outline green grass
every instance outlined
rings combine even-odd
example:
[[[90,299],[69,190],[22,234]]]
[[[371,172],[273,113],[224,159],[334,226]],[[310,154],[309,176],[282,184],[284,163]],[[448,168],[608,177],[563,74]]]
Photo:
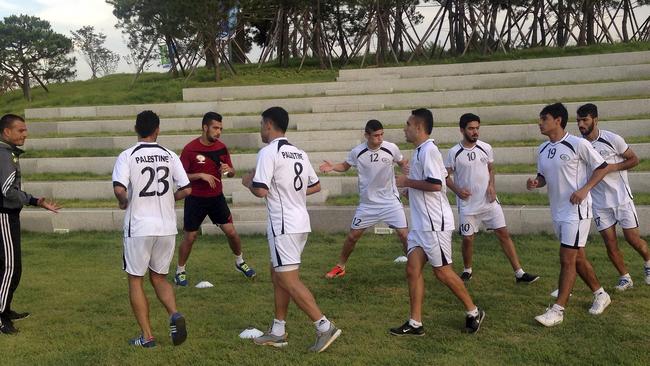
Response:
[[[16,323],[21,332],[16,336],[2,336],[3,365],[247,365],[427,365],[542,365],[561,364],[584,365],[605,364],[644,365],[647,357],[647,330],[650,326],[650,318],[642,315],[650,312],[650,287],[642,284],[642,260],[626,245],[622,247],[632,275],[638,284],[632,291],[617,293],[612,288],[618,276],[608,259],[600,238],[591,238],[587,253],[603,284],[612,296],[612,303],[605,313],[596,317],[587,313],[593,297],[588,288],[578,279],[562,325],[545,329],[533,320],[552,300],[548,295],[556,286],[559,269],[557,240],[547,235],[513,236],[524,269],[542,276],[532,285],[518,286],[494,236],[482,234],[476,236],[474,274],[469,289],[474,301],[486,310],[487,316],[479,333],[474,335],[463,334],[464,314],[460,302],[426,270],[425,275],[426,293],[423,316],[426,335],[417,339],[391,337],[387,329],[401,324],[408,318],[408,295],[403,265],[391,262],[400,252],[395,236],[366,235],[361,239],[348,263],[348,276],[329,282],[322,277],[336,261],[344,235],[311,234],[302,258],[301,277],[314,294],[323,312],[343,330],[342,336],[326,352],[316,355],[307,352],[315,337],[312,322],[291,303],[287,320],[289,346],[282,349],[259,347],[237,337],[249,325],[265,330],[273,317],[272,287],[267,269],[269,245],[263,236],[243,236],[246,260],[258,270],[257,281],[248,281],[233,269],[234,259],[223,237],[199,237],[188,266],[189,281],[193,285],[202,280],[213,282],[215,289],[182,288],[176,291],[178,308],[187,317],[189,336],[185,344],[174,348],[167,336],[167,316],[147,283],[145,288],[150,301],[152,326],[159,345],[154,349],[132,349],[125,342],[140,333],[128,302],[126,276],[122,270],[122,233],[34,234],[23,234],[23,277],[13,303],[14,310],[32,312],[32,317]],[[454,267],[457,272],[461,269],[459,241],[454,237]]]
[[[496,174],[521,174],[526,173],[535,174],[537,171],[537,166],[534,164],[496,164],[494,167]],[[650,159],[640,159],[639,164],[630,172],[639,171],[650,171]]]
[[[111,181],[111,174],[99,174],[87,172],[71,172],[69,173],[40,173],[22,174],[23,181],[75,181],[96,180]]]

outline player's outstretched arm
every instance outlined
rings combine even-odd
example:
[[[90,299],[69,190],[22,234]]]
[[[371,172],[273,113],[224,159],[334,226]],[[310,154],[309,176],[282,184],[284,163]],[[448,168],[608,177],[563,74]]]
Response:
[[[404,175],[396,175],[396,184],[398,188],[411,188],[423,191],[431,192],[440,191],[442,190],[442,182],[438,181],[418,180],[413,180]]]
[[[328,173],[333,171],[340,172],[344,172],[348,170],[352,166],[346,162],[334,163],[326,160],[319,166],[319,170],[324,173]]]
[[[611,164],[612,171],[620,171],[629,170],[635,167],[639,164],[639,160],[637,156],[634,151],[629,147],[622,155],[624,161],[615,164]]]

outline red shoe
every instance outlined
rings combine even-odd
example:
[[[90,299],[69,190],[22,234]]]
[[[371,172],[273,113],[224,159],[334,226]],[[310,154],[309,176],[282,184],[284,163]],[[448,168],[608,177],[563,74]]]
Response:
[[[338,277],[342,277],[346,275],[345,269],[341,268],[339,265],[335,265],[326,275],[326,278],[330,279]]]

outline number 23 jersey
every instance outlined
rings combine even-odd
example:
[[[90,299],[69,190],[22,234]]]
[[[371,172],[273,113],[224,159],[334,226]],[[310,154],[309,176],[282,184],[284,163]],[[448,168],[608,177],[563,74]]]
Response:
[[[575,205],[570,202],[570,198],[573,193],[584,186],[595,169],[606,165],[605,161],[592,147],[586,140],[567,133],[562,139],[556,142],[544,142],[538,149],[538,174],[542,175],[546,181],[552,216],[553,221],[576,221],[592,217],[591,206],[591,198],[589,194],[580,204]]]
[[[139,142],[138,144],[122,152],[118,157],[113,170],[112,179],[114,186],[121,185],[127,189],[129,201],[124,220],[124,237],[130,237],[175,235],[177,232],[174,193],[177,188],[183,188],[190,185],[189,180],[177,155],[156,143],[148,142]]]
[[[311,231],[310,221],[306,206],[306,196],[307,188],[316,185],[319,181],[306,153],[302,150],[290,144],[286,138],[281,137],[274,140],[259,151],[252,185],[256,188],[263,188],[268,190],[266,201],[268,212],[269,227],[273,236],[294,233],[305,233]]]

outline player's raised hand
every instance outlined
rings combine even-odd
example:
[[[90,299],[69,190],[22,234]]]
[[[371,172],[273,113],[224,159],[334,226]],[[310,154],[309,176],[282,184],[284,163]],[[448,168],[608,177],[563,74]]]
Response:
[[[205,181],[209,184],[212,189],[216,188],[217,181],[218,182],[220,182],[220,179],[212,175],[205,173],[200,173],[200,179],[201,179]]]
[[[586,197],[588,193],[588,191],[581,189],[577,191],[576,191],[572,194],[570,198],[570,202],[573,204],[580,204]]]
[[[330,161],[324,160],[324,162],[319,166],[319,170],[324,173],[328,173],[334,170],[334,166],[333,165]]]
[[[532,190],[538,187],[539,183],[538,179],[536,178],[528,178],[527,182],[527,186],[526,184],[528,190]]]

